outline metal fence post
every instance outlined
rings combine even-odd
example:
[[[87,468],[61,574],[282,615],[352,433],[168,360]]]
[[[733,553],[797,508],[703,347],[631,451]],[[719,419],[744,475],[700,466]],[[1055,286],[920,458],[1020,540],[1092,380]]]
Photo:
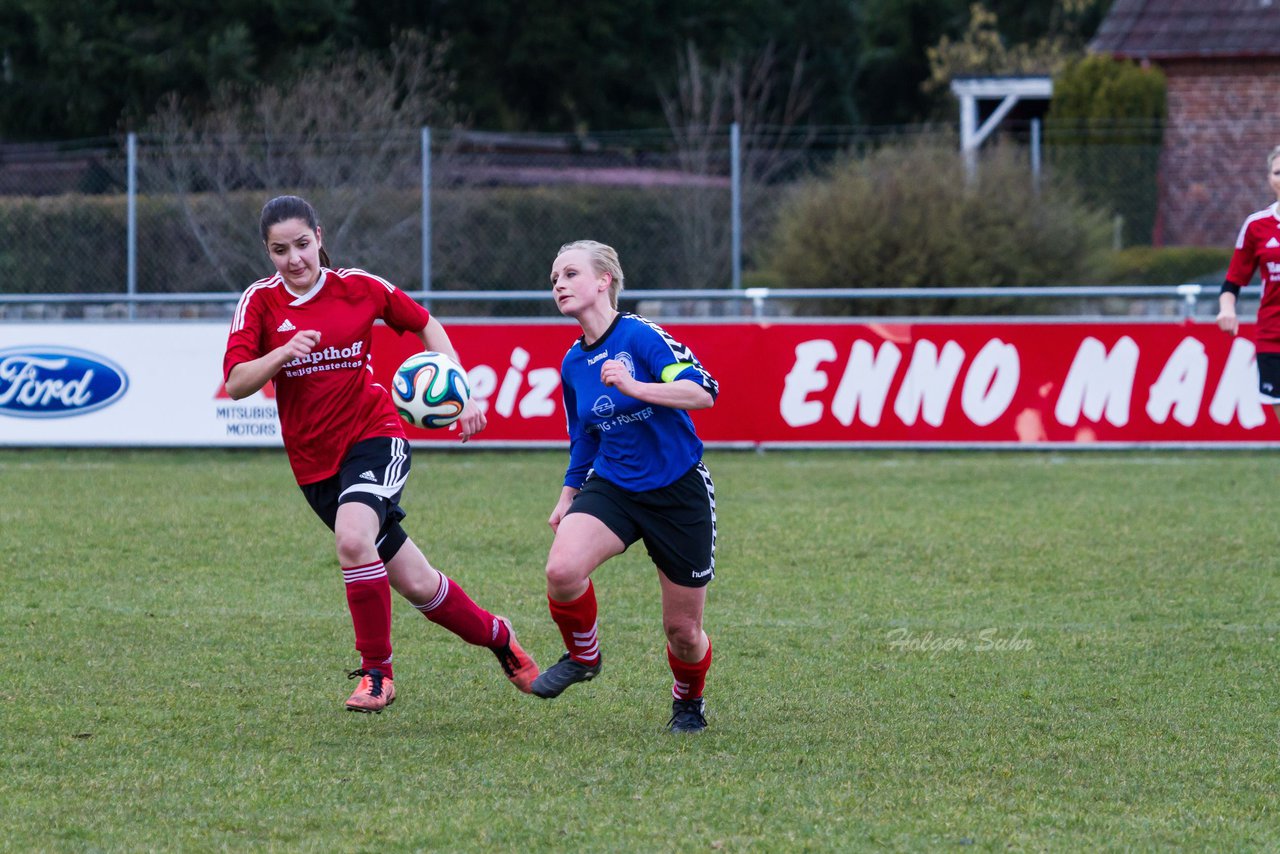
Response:
[[[432,229],[430,208],[431,204],[431,131],[429,127],[421,127],[421,180],[422,210],[421,214],[422,230],[422,282],[421,289],[425,292],[431,291],[431,261]],[[423,300],[426,307],[430,310],[430,300]]]
[[[127,136],[127,270],[126,286],[129,298],[128,315],[130,320],[136,319],[137,269],[137,231],[136,224],[137,168],[137,134],[131,131]]]
[[[741,204],[741,162],[740,147],[741,141],[739,124],[735,122],[730,125],[731,170],[731,243],[732,265],[732,287],[736,290],[741,288],[741,253],[742,231]]]
[[[1188,319],[1195,316],[1199,298],[1205,289],[1199,283],[1189,283],[1177,286],[1176,291],[1182,298],[1179,315],[1183,319]]]
[[[962,98],[960,108],[961,147],[967,178],[970,182],[976,180],[977,168],[977,157],[976,150],[978,144],[975,140],[978,124],[976,99],[972,97]]]
[[[1041,186],[1042,159],[1041,154],[1041,119],[1033,118],[1030,125],[1030,147],[1031,167],[1034,190],[1039,193]]]

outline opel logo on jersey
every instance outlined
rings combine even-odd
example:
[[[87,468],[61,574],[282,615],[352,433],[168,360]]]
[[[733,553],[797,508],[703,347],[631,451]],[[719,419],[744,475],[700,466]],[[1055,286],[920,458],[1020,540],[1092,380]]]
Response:
[[[614,404],[611,398],[607,395],[601,395],[594,403],[592,407],[592,411],[597,417],[604,418],[608,418],[612,416],[614,412]]]
[[[118,400],[128,388],[128,378],[123,369],[104,357],[84,351],[52,346],[30,346],[0,350],[0,414],[19,417],[50,418],[75,416],[103,408]]]

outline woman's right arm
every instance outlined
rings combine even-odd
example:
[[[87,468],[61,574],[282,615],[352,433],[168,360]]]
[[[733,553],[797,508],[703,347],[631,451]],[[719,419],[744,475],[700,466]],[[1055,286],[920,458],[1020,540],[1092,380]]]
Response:
[[[1234,336],[1238,333],[1239,323],[1236,311],[1237,293],[1224,286],[1219,298],[1219,312],[1216,319],[1219,329]]]
[[[279,371],[282,366],[295,359],[310,354],[319,343],[320,333],[315,330],[301,330],[285,344],[256,359],[236,364],[229,372],[226,383],[227,394],[233,399],[238,400],[253,394],[262,388]]]
[[[1239,323],[1236,311],[1240,290],[1251,281],[1259,263],[1256,230],[1250,228],[1252,218],[1244,222],[1237,239],[1219,297],[1219,312],[1216,319],[1217,326],[1224,332],[1233,335],[1238,333]]]
[[[566,417],[570,446],[570,458],[561,493],[548,521],[553,531],[558,531],[558,526],[574,497],[580,490],[580,485],[587,476],[599,445],[598,438],[590,437],[581,428],[577,412],[576,391],[562,371],[561,377],[563,401]]]

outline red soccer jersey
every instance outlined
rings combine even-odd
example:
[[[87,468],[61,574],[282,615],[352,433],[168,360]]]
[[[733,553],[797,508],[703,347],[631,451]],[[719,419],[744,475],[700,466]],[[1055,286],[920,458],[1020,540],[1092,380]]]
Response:
[[[1246,219],[1241,229],[1226,277],[1228,282],[1243,287],[1251,282],[1255,269],[1259,268],[1262,287],[1255,338],[1257,352],[1280,353],[1280,203],[1253,214]]]
[[[306,357],[285,364],[273,378],[284,444],[297,482],[305,486],[336,474],[346,453],[355,442],[371,437],[405,437],[403,424],[386,390],[374,381],[369,357],[373,325],[380,318],[398,332],[423,330],[429,319],[429,312],[393,285],[362,270],[322,270],[319,282],[301,298],[289,291],[279,274],[252,284],[241,297],[233,319],[224,360],[224,381],[235,365],[256,359],[284,344],[300,330],[320,331],[319,347]]]

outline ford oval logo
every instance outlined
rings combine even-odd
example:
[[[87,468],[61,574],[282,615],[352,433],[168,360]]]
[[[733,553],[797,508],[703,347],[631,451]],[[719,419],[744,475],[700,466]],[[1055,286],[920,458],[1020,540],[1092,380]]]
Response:
[[[103,408],[118,400],[128,388],[128,379],[123,369],[104,357],[84,351],[54,346],[34,345],[0,350],[0,414],[21,417],[46,418],[74,416]]]

